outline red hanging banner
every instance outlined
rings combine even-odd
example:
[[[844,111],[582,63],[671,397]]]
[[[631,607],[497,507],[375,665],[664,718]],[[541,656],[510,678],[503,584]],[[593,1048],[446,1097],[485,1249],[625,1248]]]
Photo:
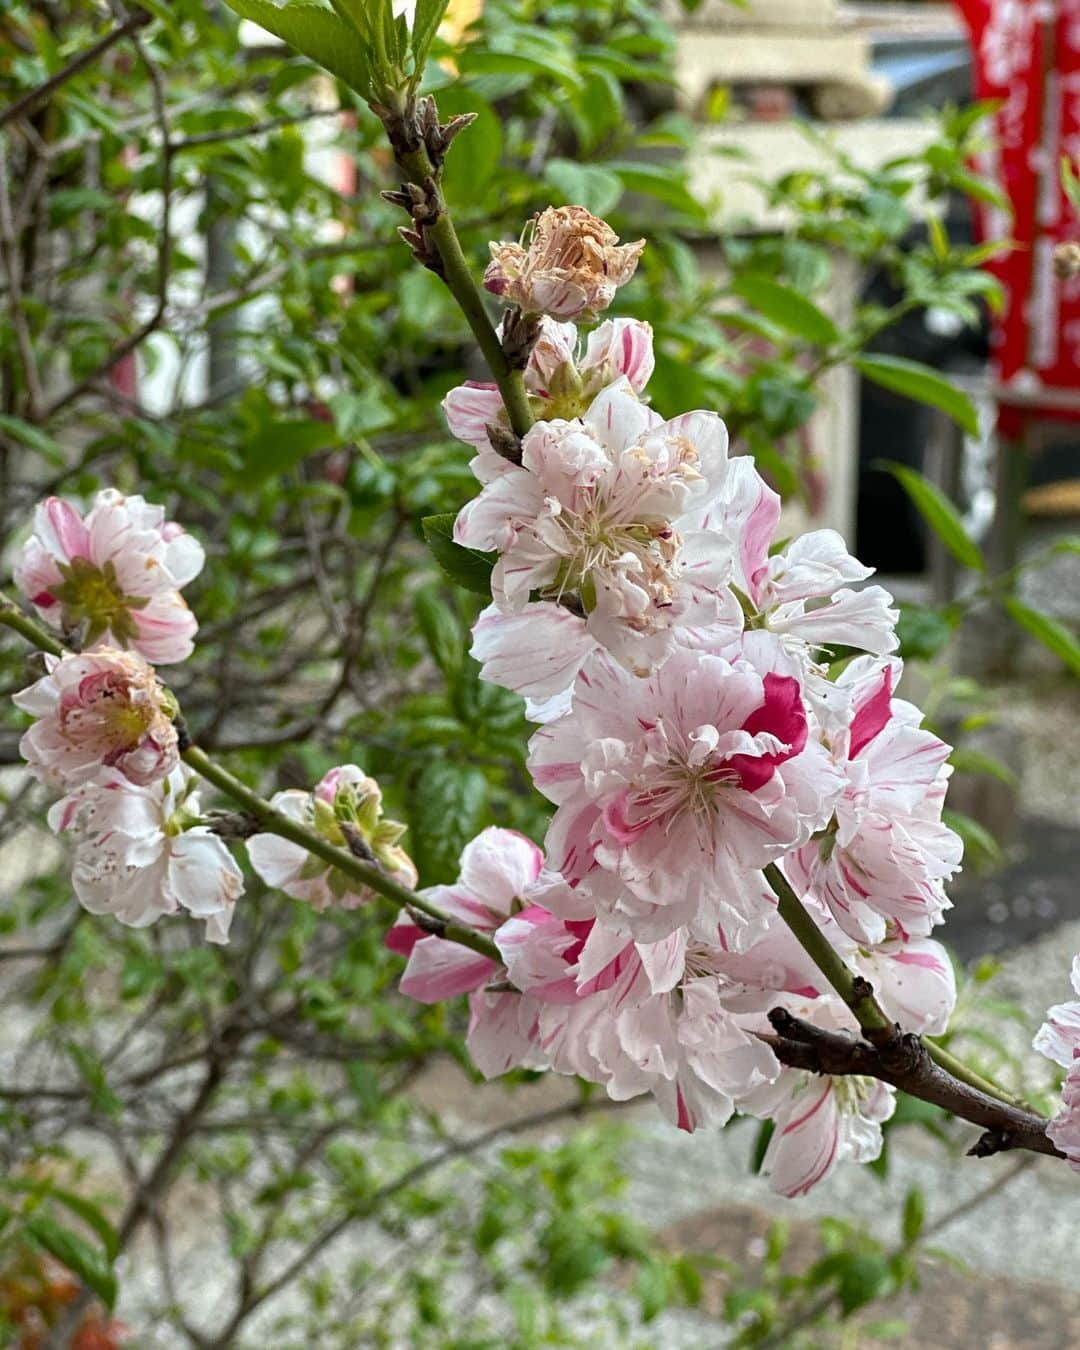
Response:
[[[1080,219],[1061,188],[1060,157],[1080,161],[1080,0],[957,0],[972,37],[975,97],[1001,104],[993,118],[993,145],[978,158],[978,171],[999,186],[1011,204],[1014,217],[986,203],[976,203],[978,233],[985,239],[1013,239],[1017,247],[986,265],[1003,283],[1005,308],[995,319],[993,343],[1000,402],[999,428],[1005,436],[1017,437],[1025,419],[1024,406],[1035,406],[1043,417],[1077,417],[1076,389],[1080,388],[1080,278],[1061,279],[1055,275],[1053,257],[1056,244],[1080,238]]]

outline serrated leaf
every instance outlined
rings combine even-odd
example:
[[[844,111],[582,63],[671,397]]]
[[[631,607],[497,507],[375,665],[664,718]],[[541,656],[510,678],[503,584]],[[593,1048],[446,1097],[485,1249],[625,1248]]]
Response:
[[[1080,676],[1080,641],[1061,621],[1030,606],[1013,597],[1007,597],[1004,602],[1009,615],[1033,637],[1061,660],[1072,674]]]
[[[425,540],[439,565],[451,581],[474,593],[490,599],[491,589],[490,577],[498,555],[462,547],[453,541],[454,513],[424,517],[421,524]]]
[[[434,760],[425,765],[413,782],[409,795],[409,810],[413,856],[423,885],[449,883],[456,878],[461,851],[482,827],[487,800],[487,780],[477,767],[445,760]]]
[[[34,1241],[71,1271],[111,1309],[114,1305],[117,1291],[116,1278],[106,1254],[81,1236],[64,1227],[48,1215],[36,1214],[26,1219],[25,1230]]]
[[[785,331],[816,345],[826,346],[840,341],[840,333],[831,319],[816,305],[795,289],[758,274],[748,273],[737,277],[732,287],[733,292],[756,310]]]
[[[954,505],[942,491],[917,471],[893,461],[877,461],[875,466],[887,470],[899,481],[928,526],[941,540],[954,558],[964,566],[985,572],[986,564],[980,548],[969,536]]]
[[[278,5],[269,0],[225,0],[233,12],[265,29],[366,97],[371,93],[370,67],[367,53],[363,50],[358,32],[341,17],[320,5],[291,0],[288,4]]]
[[[902,357],[882,354],[864,354],[855,360],[854,365],[864,376],[880,386],[924,404],[937,408],[955,421],[970,435],[978,436],[980,432],[977,410],[967,395],[948,380],[929,367]]]

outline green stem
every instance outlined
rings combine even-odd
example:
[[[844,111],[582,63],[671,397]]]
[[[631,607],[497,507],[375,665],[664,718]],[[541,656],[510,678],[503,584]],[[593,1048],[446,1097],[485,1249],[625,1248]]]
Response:
[[[181,753],[184,761],[201,776],[246,810],[270,832],[287,839],[321,858],[371,890],[398,905],[420,911],[433,920],[441,937],[467,947],[496,962],[501,962],[500,952],[490,937],[457,922],[425,897],[393,880],[376,866],[331,843],[313,830],[288,817],[226,770],[212,761],[202,749],[192,744]],[[57,656],[62,656],[65,650],[61,643],[43,627],[28,617],[6,596],[0,594],[0,623],[18,633],[34,646]]]
[[[59,657],[64,653],[65,649],[60,641],[34,620],[25,615],[9,597],[0,593],[0,623],[18,633],[38,649]]]
[[[891,1022],[872,996],[861,992],[856,974],[849,968],[822,932],[776,864],[769,864],[764,870],[765,878],[778,900],[778,912],[793,934],[835,991],[851,1010],[863,1030],[873,1032],[891,1028]]]
[[[225,769],[211,760],[202,748],[192,745],[183,751],[182,758],[191,768],[246,810],[270,832],[293,842],[373,891],[401,906],[418,910],[430,917],[439,926],[439,936],[469,948],[501,964],[501,957],[495,943],[488,936],[455,921],[441,909],[423,896],[393,880],[374,864],[365,861],[325,839],[314,830],[288,817]]]
[[[523,372],[510,366],[465,255],[441,190],[438,197],[439,213],[437,219],[425,228],[426,236],[437,250],[442,267],[442,277],[458,304],[471,329],[500,392],[514,433],[520,438],[526,434],[534,422],[524,383]],[[402,154],[398,162],[409,182],[422,187],[438,178],[425,148]]]
[[[770,864],[763,870],[766,880],[777,897],[780,916],[834,990],[849,1008],[864,1032],[875,1033],[892,1028],[893,1024],[871,993],[864,992],[865,983],[851,970],[829,942],[776,864]],[[955,1078],[991,1097],[1017,1107],[1030,1109],[1026,1102],[970,1068],[949,1051],[931,1039],[924,1038],[924,1043],[932,1059]]]

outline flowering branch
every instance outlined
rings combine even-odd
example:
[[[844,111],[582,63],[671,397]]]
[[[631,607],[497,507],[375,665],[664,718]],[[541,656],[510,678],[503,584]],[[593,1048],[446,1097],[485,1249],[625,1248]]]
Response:
[[[952,1115],[983,1127],[984,1133],[969,1151],[971,1156],[986,1157],[1006,1150],[1021,1149],[1057,1157],[1065,1156],[1046,1135],[1047,1119],[1039,1114],[1009,1105],[956,1078],[932,1059],[932,1044],[913,1034],[901,1034],[895,1026],[885,1034],[875,1033],[872,1042],[846,1032],[826,1030],[799,1019],[780,1007],[771,1011],[768,1018],[777,1035],[764,1037],[783,1064],[820,1074],[870,1077],[890,1084],[922,1100],[948,1110]]]
[[[189,739],[183,718],[178,714],[175,719],[180,735],[180,756],[188,766],[244,809],[266,831],[298,845],[363,886],[396,904],[419,912],[439,937],[466,947],[490,959],[499,960],[498,951],[491,939],[468,926],[459,923],[426,897],[394,880],[374,860],[358,857],[355,853],[336,845],[302,823],[289,817],[214,761]],[[40,650],[58,658],[66,651],[62,644],[43,627],[27,616],[6,596],[0,594],[0,623],[14,631]]]
[[[393,202],[410,211],[414,226],[401,232],[417,258],[445,282],[471,329],[500,392],[513,432],[520,439],[535,421],[526,394],[523,371],[512,366],[486,310],[482,295],[468,264],[441,189],[443,159],[452,139],[474,119],[470,116],[440,125],[435,100],[429,96],[403,110],[380,109],[399,168],[406,179],[401,192],[384,194]]]
[[[763,872],[778,901],[778,912],[804,950],[854,1015],[869,1044],[878,1048],[891,1045],[897,1036],[897,1027],[880,1006],[868,981],[851,970],[814,921],[778,867],[771,863]],[[996,1084],[983,1077],[935,1042],[916,1037],[925,1053],[943,1072],[983,1096],[1021,1108],[1027,1104]],[[922,1095],[905,1087],[913,1095]]]
[[[427,898],[393,880],[374,862],[361,859],[348,850],[337,846],[283,813],[210,758],[201,748],[189,743],[181,750],[181,756],[188,765],[254,817],[265,830],[298,845],[369,889],[401,906],[420,911],[440,938],[459,944],[493,960],[499,960],[498,951],[491,939],[473,929],[456,921]],[[0,620],[7,621],[1,613]]]

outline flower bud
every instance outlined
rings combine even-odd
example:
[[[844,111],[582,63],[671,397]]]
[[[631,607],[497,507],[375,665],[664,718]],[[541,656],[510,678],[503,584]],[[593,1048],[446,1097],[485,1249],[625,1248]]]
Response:
[[[582,207],[574,205],[544,210],[527,225],[523,243],[491,243],[492,260],[484,275],[484,287],[527,314],[544,314],[563,320],[592,317],[610,306],[617,288],[631,279],[646,241],[622,245],[609,225]]]

